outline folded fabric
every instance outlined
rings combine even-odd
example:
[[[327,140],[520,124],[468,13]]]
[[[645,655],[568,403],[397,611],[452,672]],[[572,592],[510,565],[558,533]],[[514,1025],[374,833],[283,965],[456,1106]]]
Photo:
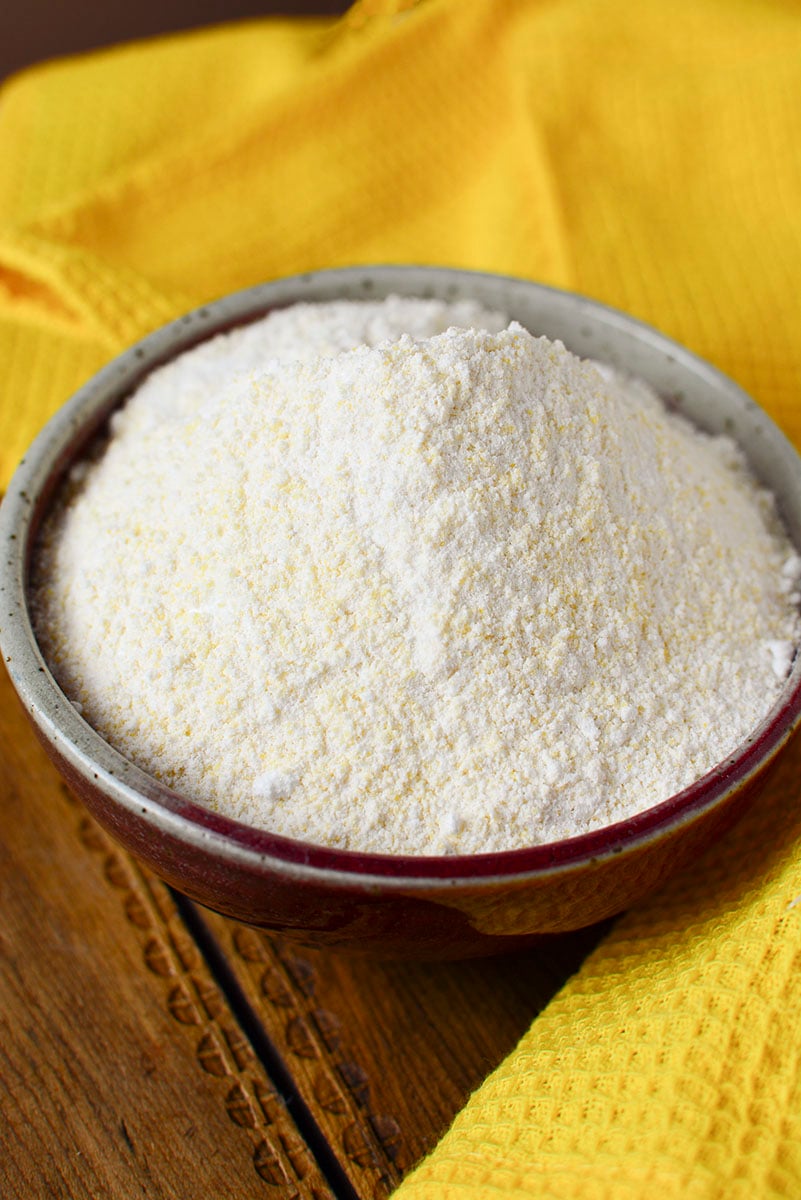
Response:
[[[430,0],[419,5],[362,1],[340,21],[259,21],[174,37],[35,68],[5,84],[0,98],[0,480],[4,484],[35,430],[86,376],[139,335],[195,304],[263,279],[326,266],[383,261],[446,264],[513,273],[587,293],[654,323],[732,375],[801,443],[801,147],[801,9],[791,0],[645,0],[635,7],[620,0]],[[801,864],[801,756],[796,745],[763,803],[701,863],[623,919],[537,1021],[516,1050],[474,1095],[438,1148],[400,1187],[402,1199],[506,1197],[791,1197],[801,1195]]]

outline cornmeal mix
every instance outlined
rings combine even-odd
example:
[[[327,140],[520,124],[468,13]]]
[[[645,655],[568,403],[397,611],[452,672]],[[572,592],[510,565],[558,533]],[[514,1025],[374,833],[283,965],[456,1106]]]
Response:
[[[733,442],[701,434],[667,410],[643,383],[618,377],[474,305],[391,299],[385,302],[300,305],[195,349],[152,375],[114,420],[104,453],[74,472],[68,496],[44,529],[34,587],[38,636],[60,684],[89,722],[121,751],[177,790],[242,820],[317,843],[391,853],[483,852],[559,839],[621,819],[670,796],[730,754],[760,722],[780,691],[799,639],[799,559],[778,526],[771,498],[752,481]]]

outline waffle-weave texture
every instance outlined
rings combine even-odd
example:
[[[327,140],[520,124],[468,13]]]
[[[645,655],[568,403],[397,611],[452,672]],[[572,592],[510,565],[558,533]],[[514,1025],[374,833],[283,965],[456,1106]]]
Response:
[[[4,484],[34,432],[81,381],[136,337],[197,303],[267,278],[320,267],[381,261],[435,263],[507,272],[587,293],[655,324],[739,380],[799,444],[801,427],[801,10],[793,0],[646,0],[634,6],[619,0],[430,0],[419,5],[363,2],[340,21],[262,21],[174,37],[36,68],[6,83],[0,96],[0,480]],[[801,1197],[801,890],[801,756],[795,747],[762,804],[701,863],[623,919],[468,1104],[439,1146],[399,1189],[404,1200],[486,1197]]]

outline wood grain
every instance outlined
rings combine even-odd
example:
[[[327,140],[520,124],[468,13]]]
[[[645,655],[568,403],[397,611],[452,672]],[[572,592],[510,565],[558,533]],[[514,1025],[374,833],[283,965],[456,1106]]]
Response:
[[[541,1009],[602,935],[599,928],[557,939],[538,949],[494,959],[445,964],[371,961],[308,950],[206,912],[204,917],[254,1012],[289,1067],[296,1084],[360,1196],[385,1197],[416,1161],[434,1145],[476,1086],[505,1057]]]
[[[0,683],[0,755],[2,760],[0,872],[0,1195],[3,1199],[40,1197],[254,1197],[262,1194],[322,1200],[332,1194],[298,1130],[232,1013],[180,917],[169,891],[113,846],[64,789],[30,735],[4,674]]]

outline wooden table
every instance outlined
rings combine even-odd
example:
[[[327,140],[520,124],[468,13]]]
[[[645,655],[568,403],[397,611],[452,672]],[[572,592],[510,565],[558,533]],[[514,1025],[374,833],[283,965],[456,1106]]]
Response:
[[[222,22],[284,15],[294,17],[320,16],[336,18],[349,8],[349,0],[137,0],[137,4],[111,4],[106,0],[83,0],[78,4],[66,4],[61,0],[27,0],[24,4],[4,0],[0,5],[0,78],[47,58],[82,53],[125,41],[150,37]]]
[[[445,964],[364,961],[305,949],[200,909],[162,884],[110,840],[65,788],[35,740],[4,672],[0,672],[0,1198],[34,1200],[40,1197],[159,1198],[385,1197],[439,1137],[471,1092],[508,1051],[600,935],[598,929],[560,939],[547,948],[490,960]]]

